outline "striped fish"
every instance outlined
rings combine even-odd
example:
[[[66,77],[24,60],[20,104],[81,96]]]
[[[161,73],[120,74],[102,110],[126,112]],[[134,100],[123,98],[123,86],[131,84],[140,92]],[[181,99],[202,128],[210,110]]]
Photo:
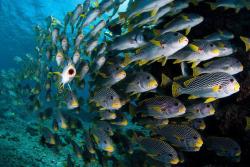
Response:
[[[195,130],[186,125],[182,125],[176,124],[177,125],[169,124],[164,127],[156,130],[156,133],[164,137],[166,141],[167,141],[172,145],[184,151],[192,152],[197,151],[199,151],[203,143],[202,139],[199,133]]]
[[[163,119],[176,117],[181,115],[185,113],[186,109],[184,105],[177,99],[167,96],[158,96],[150,98],[144,100],[140,102],[136,110],[138,111],[136,112],[142,112],[143,115],[147,116],[151,116],[157,119]]]
[[[170,145],[163,141],[157,139],[149,138],[140,138],[139,137],[138,142],[141,147],[147,154],[148,155],[154,159],[162,162],[168,164],[177,164],[179,163],[179,159],[177,153],[174,148],[173,149]]]
[[[219,72],[217,73],[205,74],[191,79],[184,82],[185,87],[181,87],[178,83],[174,82],[172,86],[172,93],[174,97],[176,97],[182,94],[190,94],[189,99],[195,99],[201,97],[206,98],[208,99],[204,102],[207,103],[211,102],[219,98],[221,98],[229,96],[239,91],[240,87],[240,86],[236,79],[232,76],[226,73]]]

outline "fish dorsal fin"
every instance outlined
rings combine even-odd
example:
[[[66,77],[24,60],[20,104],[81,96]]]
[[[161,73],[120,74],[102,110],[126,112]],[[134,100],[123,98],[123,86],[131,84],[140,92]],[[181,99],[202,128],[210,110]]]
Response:
[[[203,67],[207,67],[213,63],[213,61],[209,61],[211,62],[208,62],[204,64],[203,63]]]
[[[195,80],[196,77],[192,78],[184,82],[184,85],[187,87],[191,82]]]

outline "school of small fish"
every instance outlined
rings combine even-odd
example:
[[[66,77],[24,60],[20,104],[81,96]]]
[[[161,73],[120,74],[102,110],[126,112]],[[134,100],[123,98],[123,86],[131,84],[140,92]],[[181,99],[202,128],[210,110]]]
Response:
[[[203,136],[202,131],[207,127],[205,118],[215,114],[216,110],[215,103],[240,91],[240,84],[234,76],[243,71],[243,65],[237,58],[235,45],[229,40],[239,38],[246,44],[246,51],[250,50],[250,37],[238,37],[226,30],[220,30],[199,39],[189,39],[190,30],[203,23],[206,18],[196,13],[187,13],[181,12],[192,4],[207,3],[201,0],[129,0],[127,11],[120,12],[120,8],[126,0],[85,0],[82,4],[78,4],[73,11],[67,12],[63,21],[51,16],[46,19],[46,26],[35,26],[37,42],[37,59],[40,63],[41,68],[39,76],[43,78],[32,90],[35,98],[30,98],[35,110],[39,110],[39,116],[45,125],[41,130],[43,142],[50,146],[72,145],[75,154],[85,165],[98,164],[105,167],[110,163],[117,166],[127,166],[136,149],[147,155],[143,158],[153,160],[148,166],[152,165],[155,160],[164,165],[173,165],[185,163],[185,152],[197,152],[204,148],[215,153],[216,155],[236,160],[240,160],[241,148],[237,142],[227,137],[213,136]],[[212,10],[222,7],[235,9],[237,13],[243,8],[250,9],[250,2],[246,0],[218,0],[210,4]],[[152,64],[157,64],[167,70],[169,62],[182,70],[182,75],[170,78],[163,73],[161,80],[150,73]],[[72,157],[68,154],[67,161],[67,166],[73,163]],[[15,61],[19,62],[24,60],[17,57]],[[168,88],[172,93],[166,93]],[[167,21],[166,17],[171,18]]]

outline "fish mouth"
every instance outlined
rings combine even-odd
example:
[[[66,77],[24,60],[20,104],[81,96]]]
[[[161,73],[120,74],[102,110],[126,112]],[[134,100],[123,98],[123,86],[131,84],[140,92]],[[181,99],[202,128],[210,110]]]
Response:
[[[181,106],[179,109],[179,113],[185,113],[186,109],[185,106]]]
[[[215,111],[215,109],[213,107],[209,112],[210,115],[214,115]]]
[[[119,72],[116,76],[117,78],[122,79],[126,77],[126,72],[124,71]]]
[[[182,43],[180,44],[184,43],[188,43],[188,38],[187,38],[184,36],[179,39],[179,43]]]
[[[155,80],[151,80],[150,82],[149,80],[148,87],[148,88],[153,89],[157,87],[158,85],[157,81]]]
[[[200,148],[203,144],[203,142],[201,138],[198,138],[195,144],[195,147]]]
[[[117,109],[121,108],[121,104],[119,99],[114,99],[113,104],[112,102],[112,107],[113,109]]]
[[[239,91],[240,87],[239,83],[235,83],[234,86],[234,91],[237,92]]]
[[[114,151],[114,147],[111,145],[107,145],[109,146],[106,146],[104,150],[111,153]]]
[[[180,162],[179,158],[174,158],[176,159],[173,159],[169,162],[174,165],[175,165],[179,163]]]
[[[219,55],[220,51],[219,49],[213,49],[211,52],[214,54]]]

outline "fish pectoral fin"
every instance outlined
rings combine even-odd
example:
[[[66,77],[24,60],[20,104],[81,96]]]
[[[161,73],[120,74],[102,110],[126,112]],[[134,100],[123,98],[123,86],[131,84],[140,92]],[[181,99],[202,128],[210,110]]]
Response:
[[[151,42],[151,43],[159,47],[162,47],[161,41],[158,41],[154,39],[149,41]]]
[[[185,21],[189,21],[191,19],[186,15],[182,14],[181,16]]]
[[[190,44],[188,45],[191,50],[195,52],[199,52],[200,50],[199,46],[198,46],[194,44]]]
[[[220,85],[217,85],[213,87],[212,90],[214,92],[218,92],[220,88]]]
[[[191,29],[192,28],[187,28],[185,31],[185,35],[188,35],[190,33]]]
[[[199,98],[199,97],[194,95],[190,95],[188,98],[189,100],[190,98],[190,100]]]
[[[154,154],[146,154],[150,157],[156,157],[160,155]]]
[[[153,107],[149,107],[153,110],[159,112],[161,112],[161,107],[159,106],[151,106]]]
[[[216,98],[212,97],[208,98],[207,98],[204,103],[208,103],[212,102],[216,100]]]

